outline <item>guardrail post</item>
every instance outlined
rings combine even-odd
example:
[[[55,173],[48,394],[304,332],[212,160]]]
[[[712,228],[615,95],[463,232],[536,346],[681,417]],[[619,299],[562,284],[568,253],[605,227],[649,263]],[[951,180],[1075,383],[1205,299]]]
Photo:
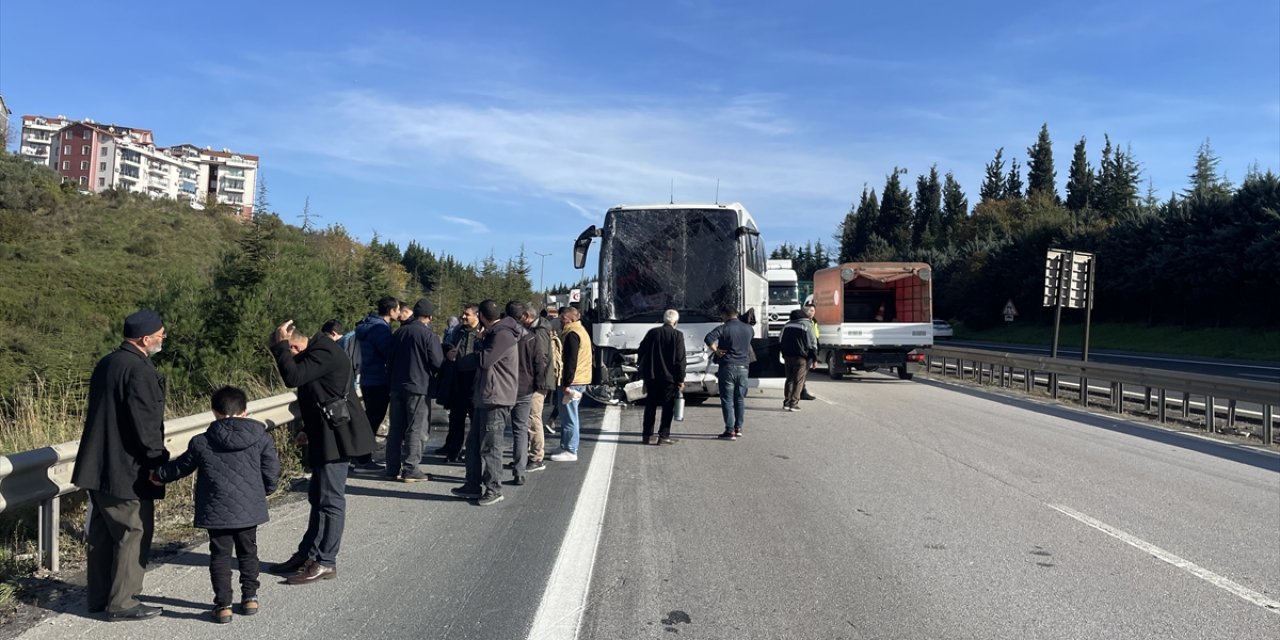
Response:
[[[1273,430],[1273,405],[1267,404],[1263,405],[1262,437],[1264,445],[1274,445]]]
[[[38,541],[38,553],[41,566],[53,572],[59,571],[60,559],[59,542],[60,520],[60,498],[56,496],[41,502],[39,506]]]
[[[1035,382],[1035,374],[1033,370],[1028,368],[1029,369],[1024,369],[1024,383],[1026,392],[1030,394],[1033,390]]]
[[[1080,402],[1082,406],[1087,407],[1089,406],[1089,398],[1088,379],[1082,376],[1080,379]]]
[[[1110,384],[1111,392],[1111,403],[1114,411],[1123,415],[1124,410],[1123,403],[1124,405],[1123,385],[1120,383],[1114,382]]]
[[[1216,411],[1215,402],[1215,397],[1212,395],[1206,395],[1205,400],[1205,406],[1206,426],[1208,433],[1216,433],[1215,415]]]
[[[1144,411],[1149,412],[1152,410],[1153,403],[1152,400],[1152,391],[1151,387],[1145,387]]]
[[[1166,391],[1163,387],[1158,390],[1157,398],[1158,406],[1157,408],[1158,422],[1162,424],[1166,422]]]
[[[1236,426],[1236,411],[1237,401],[1234,399],[1228,399],[1227,416],[1227,421],[1226,426],[1229,431],[1234,431]]]
[[[1183,392],[1182,396],[1182,400],[1181,409],[1183,418],[1190,418],[1190,402],[1191,394],[1188,392]]]
[[[1048,384],[1050,388],[1050,397],[1056,400],[1058,397],[1058,378],[1056,373],[1049,373]]]

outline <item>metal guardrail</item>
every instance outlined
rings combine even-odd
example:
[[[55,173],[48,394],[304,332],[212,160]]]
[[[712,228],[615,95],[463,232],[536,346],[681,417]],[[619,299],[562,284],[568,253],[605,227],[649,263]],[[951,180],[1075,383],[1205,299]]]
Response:
[[[1063,387],[1075,386],[1080,404],[1090,407],[1093,382],[1107,383],[1102,394],[1112,411],[1123,413],[1126,400],[1125,384],[1144,388],[1141,401],[1146,411],[1154,410],[1160,423],[1166,422],[1170,405],[1180,409],[1183,417],[1189,417],[1195,404],[1191,398],[1203,398],[1199,412],[1204,416],[1206,428],[1211,432],[1217,431],[1219,413],[1225,413],[1225,426],[1235,429],[1238,404],[1245,403],[1260,405],[1260,436],[1265,446],[1274,444],[1275,405],[1280,404],[1280,391],[1275,384],[1167,370],[1070,360],[967,348],[936,346],[926,352],[926,371],[933,372],[936,368],[944,378],[952,368],[957,377],[973,379],[981,383],[988,378],[1000,386],[1013,386],[1019,382],[1028,393],[1036,386],[1044,386],[1055,400]]]
[[[53,571],[59,570],[58,534],[60,527],[60,497],[82,490],[70,483],[79,441],[73,441],[42,448],[0,457],[0,513],[39,503],[38,552],[41,566]],[[250,417],[265,423],[269,429],[300,419],[295,393],[287,393],[251,402],[248,406]],[[184,452],[193,437],[205,431],[214,418],[212,411],[165,421],[165,446],[174,455]]]

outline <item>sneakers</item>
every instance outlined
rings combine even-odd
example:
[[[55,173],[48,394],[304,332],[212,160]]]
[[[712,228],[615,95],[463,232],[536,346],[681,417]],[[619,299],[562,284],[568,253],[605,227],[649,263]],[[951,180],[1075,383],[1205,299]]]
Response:
[[[478,499],[478,505],[483,506],[489,506],[501,501],[505,498],[502,494],[494,492],[490,492]]]
[[[529,461],[526,466],[526,472],[529,473],[544,470],[546,467],[545,463],[541,461]]]
[[[526,484],[526,480],[525,476],[514,476],[510,483],[513,486],[522,486]]]
[[[734,436],[735,438],[739,438],[743,437],[743,431],[740,429],[736,429],[734,432]]]
[[[731,430],[726,430],[718,436],[718,438],[728,440],[735,440],[735,432]]]
[[[793,412],[793,408],[789,405],[785,405],[784,403],[784,411],[789,412]]]
[[[677,444],[678,440],[673,438],[665,438],[659,437],[654,444],[664,446]]]
[[[458,498],[467,499],[479,499],[483,495],[479,489],[469,488],[465,486],[462,486],[451,489],[451,493]]]
[[[427,475],[419,471],[415,471],[401,476],[398,478],[400,482],[407,483],[415,483],[424,481],[428,479]]]
[[[574,453],[569,451],[562,451],[549,457],[550,460],[557,462],[574,462],[578,460],[578,456]]]
[[[372,461],[356,464],[352,464],[351,469],[357,472],[372,473],[382,472],[386,470],[386,468],[384,464]]]

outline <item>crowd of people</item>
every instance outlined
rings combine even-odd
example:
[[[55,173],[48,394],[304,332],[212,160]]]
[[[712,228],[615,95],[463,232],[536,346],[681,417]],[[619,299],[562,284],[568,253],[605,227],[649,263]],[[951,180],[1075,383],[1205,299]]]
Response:
[[[309,337],[288,320],[274,330],[268,346],[284,384],[296,390],[301,418],[295,441],[305,448],[304,462],[308,469],[309,524],[291,558],[267,568],[296,586],[335,578],[346,515],[345,492],[349,472],[381,474],[388,480],[415,484],[429,478],[420,468],[432,414],[437,408],[448,411],[448,432],[443,445],[434,451],[446,463],[465,463],[465,480],[451,494],[484,507],[502,501],[505,469],[512,471],[508,486],[524,485],[528,474],[544,469],[547,461],[568,463],[578,461],[580,423],[579,406],[593,375],[592,344],[577,307],[540,310],[532,303],[486,301],[464,305],[439,337],[432,328],[436,307],[426,297],[409,306],[388,295],[348,333],[336,318]],[[257,556],[257,527],[268,521],[267,496],[276,489],[281,466],[264,424],[248,417],[246,392],[231,386],[216,390],[210,402],[215,421],[173,461],[164,445],[164,380],[150,360],[162,349],[166,333],[160,313],[143,309],[125,318],[121,347],[99,360],[91,377],[88,410],[71,482],[89,492],[87,608],[112,620],[143,620],[160,614],[162,609],[138,601],[154,528],[154,501],[163,497],[165,484],[195,473],[195,526],[208,530],[214,622],[231,622],[233,611],[230,563],[233,552],[240,565],[240,615],[257,614],[260,566]],[[663,325],[650,330],[639,347],[637,365],[647,392],[642,435],[645,444],[670,446],[673,409],[685,385],[685,341],[675,309],[666,311]],[[727,440],[741,438],[753,331],[732,308],[724,308],[724,322],[704,338],[719,366],[718,380]],[[813,328],[797,316],[782,334],[788,373],[787,409],[796,407],[805,367],[793,367],[792,358],[812,364]],[[555,432],[544,417],[548,403],[559,427],[560,450],[546,456],[546,434]],[[374,458],[379,428],[389,412],[384,464]],[[513,433],[512,461],[502,464],[505,430]],[[794,323],[805,335],[791,336]]]

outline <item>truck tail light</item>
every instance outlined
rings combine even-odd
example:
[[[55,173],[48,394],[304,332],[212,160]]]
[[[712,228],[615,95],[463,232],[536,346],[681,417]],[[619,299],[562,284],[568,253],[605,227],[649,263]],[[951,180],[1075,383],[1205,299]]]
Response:
[[[906,359],[911,362],[922,362],[926,359],[924,354],[908,354]]]
[[[846,353],[843,358],[845,362],[856,362],[862,360],[862,354]]]

